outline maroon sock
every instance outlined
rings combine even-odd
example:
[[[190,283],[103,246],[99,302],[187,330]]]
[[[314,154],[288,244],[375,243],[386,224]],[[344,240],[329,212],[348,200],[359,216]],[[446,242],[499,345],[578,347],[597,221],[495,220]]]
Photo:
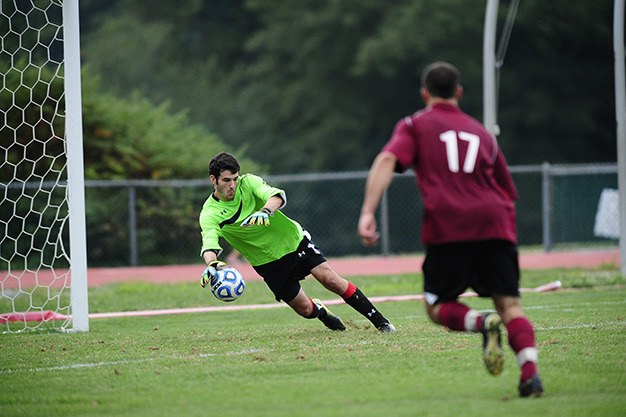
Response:
[[[464,322],[465,316],[471,309],[467,306],[458,302],[447,302],[440,305],[439,314],[439,320],[442,325],[454,331],[466,331]]]
[[[517,317],[509,322],[506,327],[507,327],[508,337],[509,343],[516,355],[523,350],[529,348],[536,349],[534,330],[532,325],[526,317]],[[537,364],[533,361],[526,361],[520,364],[521,370],[521,380],[525,381],[537,373]]]
[[[527,381],[529,378],[538,373],[536,363],[530,361],[526,361],[522,366],[521,369],[521,373],[520,380],[523,382]]]

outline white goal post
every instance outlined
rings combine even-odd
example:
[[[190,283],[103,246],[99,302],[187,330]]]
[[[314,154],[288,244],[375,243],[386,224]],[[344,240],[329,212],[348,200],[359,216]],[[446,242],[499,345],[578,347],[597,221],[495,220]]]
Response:
[[[615,65],[615,104],[618,172],[618,207],[619,225],[618,229],[620,252],[620,269],[622,274],[626,275],[626,76],[624,27],[625,11],[624,0],[614,0],[613,27],[613,45]],[[497,90],[497,72],[502,64],[502,56],[496,56],[496,39],[498,12],[500,0],[487,0],[485,16],[483,46],[483,123],[490,132],[496,136],[501,132],[497,122],[498,95]],[[497,52],[500,55],[505,51],[510,33],[510,27],[513,23],[519,0],[512,0],[509,7],[509,11],[503,33],[501,47]]]
[[[0,332],[8,333],[39,329],[69,331],[89,331],[88,310],[85,206],[84,184],[78,0],[2,0],[0,7],[0,113],[2,120],[0,135]]]

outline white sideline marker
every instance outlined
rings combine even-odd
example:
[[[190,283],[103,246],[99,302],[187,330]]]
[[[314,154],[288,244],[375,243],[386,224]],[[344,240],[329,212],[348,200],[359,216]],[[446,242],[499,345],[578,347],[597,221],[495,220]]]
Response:
[[[152,310],[99,313],[89,313],[88,319],[132,317],[144,317],[161,315],[203,313],[221,311],[233,311],[284,308],[288,306],[283,303],[270,303],[266,304],[233,305],[221,306],[212,306],[192,308],[162,309]],[[377,303],[393,301],[400,301],[423,300],[424,296],[420,294],[412,295],[383,296],[375,297],[370,297],[371,301]],[[521,288],[519,292],[526,293],[540,293],[558,290],[562,286],[560,281],[555,281],[533,288]],[[14,316],[19,315],[19,321],[25,321],[24,313],[14,313],[6,315],[0,315],[0,324],[10,321],[15,321],[8,316]],[[44,321],[53,320],[64,320],[69,317],[55,312],[53,317],[47,317],[43,319]],[[345,302],[340,299],[330,299],[322,302],[327,305],[338,305]],[[466,292],[459,296],[465,298],[479,296],[474,292]],[[54,312],[48,311],[36,313],[40,316]]]
[[[133,317],[142,317],[160,315],[178,314],[201,313],[220,311],[233,311],[280,308],[289,307],[283,303],[272,303],[268,304],[259,304],[241,305],[213,306],[193,308],[167,309],[136,311],[101,313],[93,313],[89,314],[89,319],[106,318]],[[386,296],[372,297],[369,298],[373,303],[377,303],[393,301],[400,301],[423,300],[423,294],[417,294],[413,295]],[[521,293],[538,293],[558,290],[562,285],[560,281],[554,281],[535,288],[520,288]],[[336,305],[344,303],[342,299],[323,300],[322,302],[327,305]],[[474,292],[465,292],[460,297],[475,297],[478,295]]]

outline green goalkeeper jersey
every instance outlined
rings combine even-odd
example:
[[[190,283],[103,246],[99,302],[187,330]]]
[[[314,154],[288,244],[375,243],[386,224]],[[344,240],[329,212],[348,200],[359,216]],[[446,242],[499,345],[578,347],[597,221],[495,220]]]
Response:
[[[208,250],[222,251],[218,238],[223,238],[249,261],[252,266],[262,265],[279,259],[283,256],[296,250],[303,237],[303,231],[301,225],[286,216],[278,209],[270,219],[270,227],[260,226],[240,227],[241,223],[250,215],[260,209],[268,199],[276,195],[280,195],[286,203],[285,194],[283,190],[268,185],[261,177],[250,174],[240,176],[233,201],[220,201],[212,194],[205,202],[201,211],[199,219],[202,237],[202,247],[201,254]]]

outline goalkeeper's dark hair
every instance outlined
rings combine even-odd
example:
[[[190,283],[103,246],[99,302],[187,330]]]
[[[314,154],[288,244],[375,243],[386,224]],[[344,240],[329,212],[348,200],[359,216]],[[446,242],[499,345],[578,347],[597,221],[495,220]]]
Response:
[[[240,166],[238,162],[235,157],[230,154],[225,152],[221,152],[213,157],[209,163],[208,167],[209,175],[213,175],[215,178],[219,178],[221,172],[227,170],[233,173],[240,172]]]
[[[439,61],[428,65],[423,71],[421,75],[421,86],[427,90],[431,96],[446,99],[454,97],[455,91],[460,82],[460,73],[456,67],[446,62]]]

